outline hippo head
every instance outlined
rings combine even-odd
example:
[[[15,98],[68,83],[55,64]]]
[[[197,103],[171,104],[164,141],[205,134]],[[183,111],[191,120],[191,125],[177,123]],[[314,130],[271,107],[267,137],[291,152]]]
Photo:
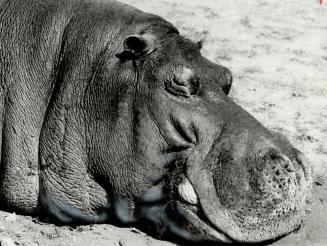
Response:
[[[68,39],[63,51],[61,83],[56,90],[59,96],[54,97],[42,131],[40,152],[41,160],[41,202],[48,213],[63,222],[92,223],[114,218],[124,223],[149,224],[156,228],[156,233],[170,232],[188,240],[256,242],[277,238],[299,228],[310,209],[311,170],[300,151],[294,148],[285,137],[267,129],[228,96],[232,81],[231,72],[226,68],[208,61],[200,53],[201,43],[195,43],[179,35],[178,31],[167,22],[161,20],[141,28],[129,28],[108,43],[105,36],[90,35],[93,39],[77,43]],[[105,211],[106,217],[85,217],[84,214],[99,215],[99,211]],[[99,49],[98,55],[94,55],[93,49]],[[106,50],[102,44],[99,40],[106,44]]]
[[[135,90],[133,99],[132,144],[131,152],[133,167],[130,171],[133,177],[124,190],[133,195],[138,216],[148,218],[159,227],[165,225],[174,233],[191,240],[204,240],[250,242],[264,241],[282,236],[298,228],[308,213],[310,201],[311,177],[310,167],[300,151],[294,148],[286,138],[280,134],[269,130],[227,96],[233,82],[231,72],[225,67],[215,64],[202,57],[200,53],[201,44],[197,44],[179,35],[177,31],[171,28],[157,30],[153,28],[150,34],[145,32],[128,36],[124,42],[124,51],[118,54],[125,77],[135,78]]]

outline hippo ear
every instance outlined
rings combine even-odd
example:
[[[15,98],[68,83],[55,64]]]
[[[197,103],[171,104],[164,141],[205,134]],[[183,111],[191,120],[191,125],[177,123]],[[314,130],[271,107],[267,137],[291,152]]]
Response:
[[[198,47],[199,50],[201,50],[203,46],[204,42],[204,40],[202,39],[196,43]]]
[[[231,71],[229,69],[225,68],[221,75],[218,84],[219,82],[219,85],[225,94],[228,95],[230,91],[232,86],[233,78]]]
[[[124,51],[115,55],[122,60],[134,60],[139,58],[140,57],[147,55],[151,53],[155,50],[155,40],[153,36],[149,34],[145,34],[141,35],[132,35],[127,37],[124,41]]]

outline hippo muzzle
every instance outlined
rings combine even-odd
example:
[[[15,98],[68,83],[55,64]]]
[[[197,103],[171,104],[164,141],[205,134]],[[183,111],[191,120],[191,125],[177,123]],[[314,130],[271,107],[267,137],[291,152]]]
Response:
[[[209,240],[228,242],[239,242],[254,243],[274,239],[289,233],[300,227],[303,221],[309,213],[311,200],[310,191],[312,182],[310,165],[302,153],[293,147],[285,137],[278,133],[270,131],[257,122],[253,117],[246,113],[237,113],[238,109],[234,109],[234,114],[225,115],[225,121],[229,116],[229,124],[222,124],[216,134],[199,137],[199,141],[187,159],[183,174],[179,176],[177,187],[177,210],[187,222],[183,225],[189,231],[194,229],[193,235],[200,235],[199,238]],[[214,131],[208,129],[202,131],[202,135]],[[235,113],[243,119],[234,119]]]
[[[233,143],[216,141],[213,148],[199,165],[191,165],[187,172],[188,179],[198,197],[191,193],[185,200],[197,201],[204,213],[207,223],[212,225],[220,235],[215,238],[226,242],[230,240],[240,242],[259,242],[279,237],[298,228],[302,223],[309,210],[311,177],[310,170],[301,153],[295,150],[287,155],[275,146],[266,148],[262,145],[263,149],[254,153],[248,152],[248,146],[240,139],[235,143],[235,137]],[[228,148],[225,146],[233,146]]]

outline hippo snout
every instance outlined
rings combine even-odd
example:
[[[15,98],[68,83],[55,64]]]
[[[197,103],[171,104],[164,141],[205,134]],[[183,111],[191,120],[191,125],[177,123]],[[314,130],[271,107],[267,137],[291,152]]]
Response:
[[[290,142],[280,134],[276,134],[259,125],[255,125],[253,129],[250,127],[239,130],[225,128],[214,141],[204,160],[197,159],[195,164],[189,167],[187,176],[193,188],[183,190],[182,197],[187,201],[191,199],[185,198],[188,190],[193,197],[195,192],[198,198],[192,200],[197,201],[208,221],[220,231],[219,241],[223,235],[232,241],[253,243],[273,239],[287,234],[299,227],[310,212],[311,194],[311,187],[312,183],[310,166],[303,154],[292,146]]]

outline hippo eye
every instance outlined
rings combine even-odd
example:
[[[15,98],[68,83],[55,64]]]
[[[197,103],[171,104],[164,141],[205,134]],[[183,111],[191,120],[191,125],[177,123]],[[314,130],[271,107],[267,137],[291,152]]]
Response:
[[[199,86],[199,80],[197,76],[193,75],[190,77],[180,76],[174,75],[173,78],[169,79],[165,82],[165,89],[172,94],[179,96],[185,97],[187,98],[197,94]]]

